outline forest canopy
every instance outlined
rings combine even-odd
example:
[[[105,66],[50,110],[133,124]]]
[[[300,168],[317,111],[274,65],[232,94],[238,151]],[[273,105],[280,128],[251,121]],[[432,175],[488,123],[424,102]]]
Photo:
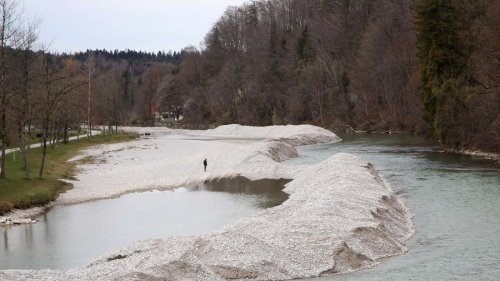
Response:
[[[374,1],[316,0],[269,0],[250,2],[241,7],[230,7],[206,36],[203,48],[185,52],[177,74],[173,77],[169,95],[182,97],[190,124],[203,127],[217,124],[236,123],[258,125],[310,123],[336,130],[352,129],[359,131],[390,132],[411,132],[431,135],[448,149],[480,149],[500,152],[500,95],[499,91],[500,79],[500,2],[492,0],[471,1],[465,0],[444,1],[440,0],[378,0]]]
[[[112,129],[119,125],[154,125],[159,116],[176,119],[175,125],[187,128],[207,128],[230,123],[249,125],[313,124],[337,131],[402,132],[425,134],[434,137],[446,148],[457,150],[467,149],[500,152],[500,0],[471,0],[270,0],[250,1],[239,7],[229,7],[208,33],[200,47],[189,46],[178,52],[149,52],[130,50],[88,50],[71,54],[55,54],[34,46],[42,45],[36,37],[36,24],[23,18],[14,0],[0,0],[2,38],[0,46],[0,136],[3,154],[8,146],[25,147],[37,133],[44,142],[67,137],[67,132],[98,124]]]

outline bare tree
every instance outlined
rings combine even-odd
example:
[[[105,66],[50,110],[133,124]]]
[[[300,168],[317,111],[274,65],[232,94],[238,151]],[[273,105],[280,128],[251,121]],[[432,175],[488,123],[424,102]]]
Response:
[[[40,101],[40,110],[42,121],[42,159],[38,177],[42,178],[43,175],[46,156],[48,135],[53,125],[55,112],[65,96],[69,94],[85,84],[86,81],[80,75],[80,69],[78,63],[70,59],[63,60],[48,53],[41,53],[41,64],[43,76],[43,95]]]
[[[87,61],[86,65],[87,71],[88,93],[87,114],[87,136],[89,139],[92,135],[92,123],[91,100],[92,94],[91,90],[92,80],[92,74],[94,73],[95,69],[95,58],[93,53],[91,53]]]
[[[17,79],[14,81],[17,86],[14,90],[15,93],[13,109],[17,125],[17,131],[19,146],[20,150],[23,156],[23,166],[26,178],[30,178],[29,171],[29,154],[31,138],[32,119],[33,119],[32,113],[34,105],[32,99],[32,90],[36,75],[34,69],[35,56],[32,50],[33,45],[36,41],[36,23],[31,23],[24,34],[22,39],[23,45],[15,53],[15,57],[17,66]]]
[[[7,112],[8,106],[14,94],[12,82],[12,73],[8,70],[11,65],[12,53],[28,43],[31,39],[29,34],[34,31],[30,28],[26,28],[22,13],[18,6],[19,2],[14,0],[0,0],[0,139],[1,143],[0,172],[0,178],[5,178],[5,156],[7,141]]]

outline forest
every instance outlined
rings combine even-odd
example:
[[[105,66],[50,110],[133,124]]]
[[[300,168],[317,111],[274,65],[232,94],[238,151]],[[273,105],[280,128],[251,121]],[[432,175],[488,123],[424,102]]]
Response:
[[[445,147],[452,150],[477,149],[500,152],[500,95],[499,91],[500,79],[500,2],[492,0],[471,1],[467,0],[357,0],[318,0],[312,1],[290,0],[272,0],[268,1],[254,1],[243,6],[229,8],[206,36],[203,48],[186,52],[167,92],[169,97],[181,97],[191,124],[202,125],[236,123],[258,125],[312,123],[334,130],[380,132],[409,132],[433,136]]]
[[[179,125],[185,128],[208,128],[231,123],[250,125],[315,124],[335,131],[396,133],[403,132],[429,135],[451,150],[478,150],[500,153],[500,0],[270,0],[250,1],[240,7],[229,7],[211,29],[200,46],[189,46],[178,52],[149,52],[130,50],[90,50],[69,54],[51,53],[37,37],[37,23],[23,17],[15,0],[0,0],[0,129],[2,176],[4,176],[5,149],[18,146],[24,152],[30,143],[36,141],[46,146],[55,141],[67,141],[69,130],[79,131],[88,126],[104,126],[112,132],[119,125],[153,126],[158,113],[181,107],[183,118]]]

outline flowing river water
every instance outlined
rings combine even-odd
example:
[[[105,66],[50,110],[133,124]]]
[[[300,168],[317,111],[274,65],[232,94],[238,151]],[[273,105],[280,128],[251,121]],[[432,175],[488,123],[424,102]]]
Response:
[[[317,163],[338,152],[352,153],[372,163],[391,183],[395,191],[403,197],[413,212],[416,233],[407,243],[409,252],[401,256],[387,259],[382,264],[371,269],[344,275],[313,279],[314,281],[383,280],[500,280],[500,168],[495,162],[482,159],[439,152],[438,148],[419,137],[400,135],[343,135],[344,142],[333,145],[313,145],[299,148],[299,152],[303,157],[288,162],[292,164],[310,164]]]
[[[500,167],[493,161],[439,152],[436,146],[420,137],[401,135],[348,135],[343,137],[345,141],[337,144],[314,145],[297,148],[302,157],[288,161],[288,165],[315,164],[339,152],[352,153],[372,163],[389,181],[397,193],[404,198],[413,212],[416,233],[408,242],[409,252],[401,256],[387,259],[374,268],[340,276],[310,279],[316,281],[343,280],[499,280],[500,272]],[[280,191],[285,181],[259,181],[253,183],[240,177],[232,181],[221,181],[217,183],[182,188],[172,192],[152,192],[126,195],[116,199],[104,200],[69,206],[57,206],[40,218],[36,225],[0,227],[0,268],[50,268],[65,269],[84,264],[110,250],[122,247],[133,241],[150,238],[207,233],[215,231],[240,218],[248,216],[260,209],[275,206],[286,200],[287,195]]]

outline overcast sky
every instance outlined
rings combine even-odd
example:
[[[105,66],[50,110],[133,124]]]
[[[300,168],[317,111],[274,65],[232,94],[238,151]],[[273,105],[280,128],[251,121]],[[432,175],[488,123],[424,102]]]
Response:
[[[50,50],[60,52],[72,52],[90,49],[129,49],[153,51],[164,50],[180,50],[189,45],[199,46],[205,35],[226,9],[229,5],[238,6],[247,0],[95,0],[24,0],[24,7],[29,18],[37,17],[41,20],[39,28],[41,41],[52,46]]]

